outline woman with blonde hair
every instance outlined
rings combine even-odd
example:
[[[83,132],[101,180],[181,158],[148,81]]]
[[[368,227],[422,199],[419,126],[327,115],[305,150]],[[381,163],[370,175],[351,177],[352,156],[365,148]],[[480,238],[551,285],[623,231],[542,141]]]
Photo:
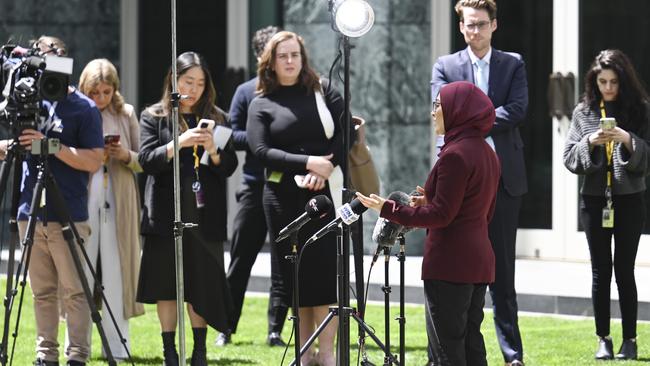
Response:
[[[119,90],[120,84],[118,74],[112,63],[105,59],[95,59],[87,64],[80,77],[79,90],[92,99],[101,112],[104,137],[104,162],[102,168],[92,174],[89,192],[89,222],[92,232],[86,247],[89,257],[98,273],[101,273],[100,282],[109,305],[128,348],[129,342],[128,318],[144,314],[143,305],[136,302],[136,293],[139,271],[140,253],[139,228],[140,208],[135,173],[143,171],[136,156],[139,146],[139,125],[133,106],[126,104]],[[105,311],[102,322],[113,355],[118,359],[123,359],[128,356],[109,315]]]

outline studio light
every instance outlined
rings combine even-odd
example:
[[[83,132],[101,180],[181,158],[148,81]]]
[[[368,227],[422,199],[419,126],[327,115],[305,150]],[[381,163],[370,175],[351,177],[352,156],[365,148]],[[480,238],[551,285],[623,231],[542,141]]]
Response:
[[[367,33],[372,27],[374,23],[374,12],[371,6],[364,0],[339,0],[334,2],[332,13],[337,30],[346,36],[355,38],[360,37]]]

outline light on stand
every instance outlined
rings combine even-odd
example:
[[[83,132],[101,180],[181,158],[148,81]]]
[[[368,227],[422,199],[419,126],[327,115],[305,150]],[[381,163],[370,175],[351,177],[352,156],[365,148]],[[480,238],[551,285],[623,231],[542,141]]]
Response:
[[[371,6],[364,0],[340,0],[334,2],[332,12],[332,14],[336,28],[339,32],[346,36],[355,38],[360,37],[367,33],[372,27],[374,23],[374,12]]]

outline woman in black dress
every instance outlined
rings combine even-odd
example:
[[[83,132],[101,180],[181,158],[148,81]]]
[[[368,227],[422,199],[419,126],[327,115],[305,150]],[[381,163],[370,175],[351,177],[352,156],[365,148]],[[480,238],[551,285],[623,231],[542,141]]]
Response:
[[[247,136],[251,150],[266,167],[266,180],[263,197],[263,201],[271,242],[275,241],[280,230],[301,214],[307,201],[316,195],[325,194],[330,197],[341,192],[330,192],[329,178],[335,168],[344,157],[341,130],[339,123],[343,110],[342,98],[336,91],[320,84],[318,75],[309,65],[302,38],[293,33],[284,31],[275,34],[267,44],[258,64],[258,96],[250,104],[247,125]],[[328,307],[337,302],[336,283],[336,235],[332,233],[304,248],[299,270],[299,291],[300,340],[303,345],[328,313]],[[285,257],[291,250],[289,239],[271,247],[272,266],[280,266],[279,276],[272,278],[272,291],[278,291],[278,297],[282,298],[286,306],[290,306],[293,287],[293,266]],[[331,322],[319,337],[319,355],[310,349],[303,357],[303,364],[307,365],[315,361],[323,365],[335,365],[333,348],[337,322]],[[298,243],[301,245],[322,226],[334,218],[334,213],[330,212],[328,216],[320,220],[313,220],[301,227]],[[331,118],[322,121],[318,111],[315,93],[322,93],[327,107],[322,113],[330,112]]]
[[[237,159],[231,141],[223,151],[214,146],[211,129],[196,126],[201,118],[210,119],[221,125],[226,124],[226,114],[214,105],[216,93],[205,61],[195,52],[186,52],[177,57],[178,92],[185,97],[180,102],[180,137],[181,214],[183,222],[198,223],[200,227],[183,231],[183,250],[185,299],[194,337],[194,347],[191,365],[206,365],[205,337],[208,325],[222,332],[228,329],[227,317],[232,307],[225,277],[223,258],[223,242],[226,238],[226,179],[236,169]],[[173,231],[173,133],[170,119],[171,101],[171,72],[166,76],[164,93],[160,101],[144,111],[141,116],[141,148],[138,158],[146,176],[142,226],[144,242],[137,298],[139,302],[156,304],[163,337],[165,365],[179,365],[175,346],[176,312],[175,257]]]

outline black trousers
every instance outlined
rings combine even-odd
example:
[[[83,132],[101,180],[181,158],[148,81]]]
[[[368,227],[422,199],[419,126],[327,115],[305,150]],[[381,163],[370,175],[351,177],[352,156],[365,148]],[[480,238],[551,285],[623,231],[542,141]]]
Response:
[[[495,211],[488,228],[489,237],[492,244],[495,257],[495,282],[489,285],[489,290],[493,305],[493,315],[497,337],[504,360],[508,362],[515,360],[524,361],[523,347],[518,322],[518,312],[517,295],[515,289],[515,273],[516,239],[521,200],[521,196],[511,196],[500,182],[497,192]]]
[[[424,280],[424,287],[426,303],[427,331],[429,342],[429,348],[433,353],[429,358],[437,365],[466,366],[464,365],[477,366],[487,365],[485,345],[480,329],[484,317],[483,309],[487,284],[461,284],[435,280]]]
[[[234,226],[231,249],[231,259],[228,271],[227,278],[231,292],[234,308],[231,318],[231,331],[235,333],[240,318],[246,291],[252,267],[265,242],[267,234],[267,228],[262,201],[264,182],[244,182],[236,195],[239,209],[234,220]],[[289,309],[278,299],[274,297],[274,291],[270,291],[270,297],[268,307],[268,332],[281,332]],[[272,272],[279,267],[271,265]]]
[[[639,241],[646,217],[646,210],[644,192],[627,195],[613,195],[614,219],[614,228],[602,228],[602,210],[606,203],[605,197],[582,195],[582,201],[580,207],[580,217],[583,224],[589,247],[592,267],[592,297],[597,335],[603,337],[610,334],[610,289],[613,264],[619,295],[619,301],[622,319],[623,339],[636,338],[637,315],[638,303],[634,270]],[[612,247],[611,242],[612,234],[614,238],[614,253],[612,261]]]

